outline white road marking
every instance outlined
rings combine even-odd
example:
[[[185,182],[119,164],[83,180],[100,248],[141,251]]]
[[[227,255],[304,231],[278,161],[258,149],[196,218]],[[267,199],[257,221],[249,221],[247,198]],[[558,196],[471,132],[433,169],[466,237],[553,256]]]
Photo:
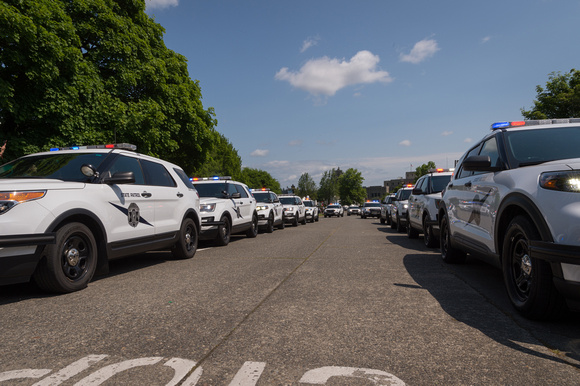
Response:
[[[256,385],[261,375],[265,368],[266,363],[262,362],[254,362],[246,361],[237,373],[229,385],[230,386],[252,386]]]
[[[406,385],[403,381],[391,374],[383,371],[371,369],[347,367],[328,366],[310,370],[303,375],[299,382],[313,384],[324,384],[332,377],[362,378],[372,381],[375,385],[384,386],[402,386]]]
[[[93,364],[98,362],[107,357],[109,355],[90,355],[71,364],[65,368],[50,376],[34,384],[33,386],[54,386],[59,385],[63,382],[85,370]]]

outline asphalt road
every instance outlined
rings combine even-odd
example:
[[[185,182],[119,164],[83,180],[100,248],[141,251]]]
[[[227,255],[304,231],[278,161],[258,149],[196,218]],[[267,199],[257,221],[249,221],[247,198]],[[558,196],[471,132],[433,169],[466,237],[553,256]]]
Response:
[[[31,284],[0,287],[0,384],[21,385],[119,385],[304,385],[315,384],[338,385],[471,385],[547,385],[580,385],[580,315],[572,314],[560,322],[539,323],[526,320],[513,312],[504,292],[500,271],[470,258],[465,265],[452,266],[442,263],[437,250],[426,249],[421,240],[411,240],[373,219],[345,216],[280,230],[251,239],[235,236],[228,247],[201,246],[193,260],[175,261],[168,252],[157,252],[111,262],[111,274],[95,279],[84,291],[57,296],[43,294]]]

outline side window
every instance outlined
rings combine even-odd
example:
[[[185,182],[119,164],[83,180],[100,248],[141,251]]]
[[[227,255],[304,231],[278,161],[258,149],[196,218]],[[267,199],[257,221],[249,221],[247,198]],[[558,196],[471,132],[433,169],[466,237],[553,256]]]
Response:
[[[174,168],[175,173],[179,176],[180,180],[190,189],[195,189],[191,181],[187,175],[182,169]]]
[[[231,184],[234,185],[238,193],[239,192],[241,196],[241,198],[248,198],[249,196],[249,195],[242,185],[236,184]]]
[[[300,198],[299,197],[295,197],[296,203],[296,205],[302,205],[302,202]]]
[[[236,188],[236,185],[231,183],[227,183],[226,185],[227,189],[227,194],[231,196],[232,195],[239,192],[238,191]]]
[[[120,155],[113,162],[113,163],[109,169],[110,176],[118,172],[133,172],[135,179],[135,185],[145,185],[145,180],[142,168],[140,163],[138,159],[131,157]]]
[[[455,179],[458,179],[467,177],[473,175],[473,171],[465,171],[462,166],[461,164],[457,173]],[[463,160],[471,156],[478,155],[481,146],[479,145],[469,151],[461,161],[462,164]]]
[[[427,181],[428,181],[427,177],[422,177],[417,181],[416,188],[420,189],[424,192],[426,193],[427,191],[428,186]]]
[[[480,155],[488,155],[490,158],[491,162],[491,166],[494,167],[499,166],[500,163],[499,158],[499,154],[497,146],[497,142],[495,137],[493,137],[484,142],[482,148],[480,152]]]
[[[145,172],[146,180],[147,185],[157,186],[174,187],[177,185],[169,173],[164,166],[158,163],[146,160],[141,160],[142,165]]]

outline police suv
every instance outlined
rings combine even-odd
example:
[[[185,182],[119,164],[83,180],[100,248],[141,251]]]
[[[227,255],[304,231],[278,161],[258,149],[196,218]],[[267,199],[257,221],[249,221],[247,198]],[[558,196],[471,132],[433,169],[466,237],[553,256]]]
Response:
[[[399,232],[403,232],[405,229],[407,220],[408,200],[412,192],[413,188],[413,184],[408,184],[397,191],[394,198],[392,198],[391,215],[391,229],[395,229]]]
[[[525,316],[535,319],[544,319],[559,315],[567,302],[571,308],[580,309],[580,148],[580,119],[561,119],[495,123],[491,132],[464,154],[459,161],[453,178],[443,193],[439,216],[441,235],[441,254],[444,261],[451,263],[464,262],[466,252],[490,262],[501,268],[507,293],[514,307]]]
[[[311,221],[310,222],[320,221],[319,220],[319,211],[316,200],[304,199],[303,202],[306,212],[306,219]]]
[[[0,166],[0,284],[9,284],[34,280],[41,289],[52,292],[65,293],[85,288],[96,273],[107,273],[109,259],[170,247],[176,258],[192,258],[197,250],[199,224],[199,196],[183,170],[177,165],[135,152],[135,145],[113,144],[50,149],[52,151],[28,155]]]
[[[253,189],[252,193],[257,202],[256,210],[258,214],[259,223],[259,227],[263,229],[268,233],[272,233],[275,226],[279,229],[284,229],[285,225],[283,207],[277,195],[268,189],[264,188],[260,189]]]
[[[430,171],[418,179],[408,200],[407,221],[407,234],[409,238],[417,238],[419,233],[423,233],[425,245],[431,248],[439,245],[438,212],[438,207],[441,200],[441,193],[449,182],[453,174],[453,169],[445,169],[439,168]]]
[[[298,223],[306,224],[306,212],[305,207],[300,197],[293,195],[282,195],[279,197],[284,209],[284,218],[285,222],[290,222],[294,226],[298,226]]]
[[[245,233],[247,237],[252,238],[256,237],[258,233],[258,216],[256,208],[256,200],[245,184],[231,180],[231,177],[210,177],[208,178],[192,178],[192,181],[200,196],[201,229],[200,236],[201,240],[213,240],[217,245],[224,246],[228,244],[232,234]]]

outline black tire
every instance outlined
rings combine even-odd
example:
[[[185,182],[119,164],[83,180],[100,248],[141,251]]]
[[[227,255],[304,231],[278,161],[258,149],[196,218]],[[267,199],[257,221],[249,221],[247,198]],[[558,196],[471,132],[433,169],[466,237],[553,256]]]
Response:
[[[427,225],[426,221],[428,217],[425,217],[422,224],[423,228],[424,242],[425,246],[429,248],[433,248],[436,247],[439,240],[435,237],[432,225]]]
[[[265,231],[267,232],[265,233],[273,233],[274,229],[274,215],[271,211],[270,213]]]
[[[247,230],[246,235],[249,238],[255,238],[258,234],[258,217],[256,213],[254,213],[252,217],[252,220],[250,228]]]
[[[463,251],[452,247],[450,237],[450,232],[449,228],[447,215],[444,215],[441,221],[440,226],[440,242],[441,256],[444,262],[453,264],[457,263],[461,263],[465,262],[466,258],[466,253]]]
[[[407,223],[406,227],[407,233],[408,238],[413,239],[414,239],[418,238],[419,234],[419,232],[414,228],[412,226],[409,220],[409,216],[407,216]]]
[[[401,220],[398,214],[397,214],[396,218],[397,218],[396,224],[396,228],[397,232],[401,233],[405,231],[405,227],[402,225]]]
[[[317,222],[319,221],[320,213],[317,213],[315,219],[316,223]]]
[[[278,229],[284,229],[285,227],[285,218],[283,214],[282,216],[282,220],[280,224],[278,225]]]
[[[56,231],[56,243],[45,247],[42,258],[34,274],[34,279],[37,285],[45,291],[59,293],[68,293],[84,289],[92,279],[97,265],[97,245],[94,236],[88,227],[81,223],[74,222],[66,224]]]
[[[386,224],[391,225],[392,222],[391,219],[390,213],[387,213],[386,220],[385,219]]]
[[[172,249],[172,253],[174,258],[179,259],[188,259],[193,258],[197,250],[198,244],[198,235],[197,226],[194,220],[190,218],[183,219],[178,236],[178,240]]]
[[[391,229],[396,229],[397,225],[395,221],[394,222],[390,216],[389,217],[389,221]]]
[[[296,212],[294,216],[294,219],[292,225],[295,227],[297,227],[299,223],[298,212]]]
[[[218,230],[215,242],[217,246],[225,246],[229,244],[231,236],[231,222],[229,217],[223,214],[220,220],[224,224],[218,226]]]
[[[306,225],[307,222],[306,215],[305,213],[304,216],[301,222],[302,225]]]
[[[385,224],[385,219],[381,217],[380,219],[380,223],[383,224]]]
[[[539,233],[528,219],[523,216],[516,216],[509,224],[506,231],[502,251],[502,265],[504,281],[509,298],[516,310],[529,319],[542,320],[557,318],[565,311],[565,300],[553,285],[553,275],[549,263],[529,256],[529,245],[531,240],[541,240]]]

